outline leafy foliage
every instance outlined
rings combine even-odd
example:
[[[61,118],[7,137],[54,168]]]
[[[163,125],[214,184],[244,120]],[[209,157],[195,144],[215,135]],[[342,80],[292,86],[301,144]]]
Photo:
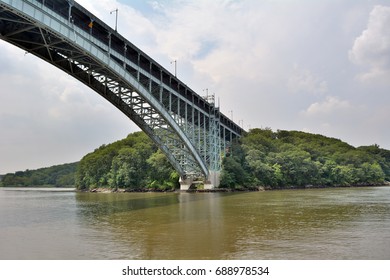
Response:
[[[3,176],[1,182],[2,186],[12,187],[13,186],[21,187],[30,186],[53,186],[57,187],[74,186],[75,184],[75,174],[77,167],[78,163],[70,163],[68,164],[58,165],[46,168],[42,168],[34,170],[19,171],[15,173],[10,173]]]
[[[124,139],[108,145],[104,145],[97,149],[92,153],[86,155],[80,162],[76,177],[76,186],[80,189],[88,189],[102,187],[109,187],[113,189],[123,188],[137,190],[145,189],[162,190],[173,189],[178,187],[178,175],[171,166],[166,158],[162,153],[143,132],[135,132]]]
[[[223,167],[221,185],[227,187],[262,185],[274,188],[314,186],[340,186],[381,184],[390,179],[390,151],[380,149],[377,145],[355,148],[340,140],[319,135],[296,131],[286,131],[282,130],[274,132],[270,129],[253,129],[240,139],[240,143],[236,143],[241,149],[236,149],[237,155],[234,151],[231,155],[223,161]]]

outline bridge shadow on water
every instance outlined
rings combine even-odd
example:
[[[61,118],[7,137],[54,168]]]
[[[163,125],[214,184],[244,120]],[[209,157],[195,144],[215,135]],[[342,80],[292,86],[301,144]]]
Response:
[[[156,193],[152,192],[150,193],[81,193],[77,193],[76,200],[78,209],[85,218],[91,218],[102,217],[106,215],[111,215],[124,212],[136,211],[159,207],[165,207],[204,200],[208,200],[212,197],[216,198],[222,196],[236,195],[237,193],[188,193]]]
[[[85,217],[90,218],[101,217],[105,215],[110,215],[121,212],[135,211],[149,208],[166,206],[179,203],[177,196],[172,194],[164,195],[166,194],[138,193],[118,193],[120,194],[112,193],[107,194],[105,193],[81,193],[76,195],[76,199],[78,206],[78,208]]]
[[[92,241],[98,243],[100,247],[116,251],[107,258],[129,259],[211,259],[220,258],[224,253],[234,251],[234,243],[228,241],[226,234],[236,231],[226,230],[227,207],[225,199],[234,195],[240,195],[236,193],[125,193],[115,194],[77,193],[76,198],[78,215],[82,223],[92,230],[88,237],[88,242]]]

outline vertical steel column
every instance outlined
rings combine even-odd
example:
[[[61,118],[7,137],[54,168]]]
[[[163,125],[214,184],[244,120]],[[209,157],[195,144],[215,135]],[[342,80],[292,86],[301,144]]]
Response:
[[[125,42],[124,46],[124,50],[123,55],[126,59],[127,46]],[[126,63],[124,59],[123,62],[123,68],[126,69]]]
[[[163,90],[163,72],[161,68],[160,70],[160,84],[159,99],[160,103],[163,104],[163,96],[162,98]]]
[[[195,121],[195,113],[194,109],[195,111],[194,104],[194,95],[192,95],[191,117],[192,125],[192,141],[195,147],[195,124],[196,126]]]
[[[223,156],[227,155],[226,154],[226,147],[227,149],[226,144],[226,129],[227,128],[223,127]]]
[[[187,107],[188,109],[188,104],[189,103],[185,102],[185,109],[184,116],[185,126],[185,130],[187,135],[189,134],[188,127],[188,112]]]
[[[68,21],[70,25],[72,16],[71,14],[73,5],[73,1],[68,1],[69,6],[68,17]],[[43,0],[43,4],[44,6],[44,2]]]
[[[148,84],[149,88],[149,91],[151,94],[152,90],[152,63],[149,63],[149,86]]]
[[[219,108],[215,107],[215,102],[213,102],[214,100],[213,99],[211,103],[210,101],[211,108],[210,106],[209,125],[209,152],[208,150],[209,158],[209,170],[214,171],[219,171],[220,169],[220,155],[221,151],[220,140],[220,131],[219,112]]]
[[[111,54],[111,32],[109,32],[108,35],[109,42],[108,47],[108,57],[112,56],[111,55],[110,52]]]
[[[221,169],[221,158],[222,148],[221,143],[220,124],[220,113],[219,108],[218,106],[216,113],[217,114],[216,121],[216,126],[215,130],[217,134],[216,137],[216,149],[215,153],[216,159],[216,166],[215,170],[218,171]]]
[[[203,114],[203,138],[204,154],[204,159],[207,165],[208,164],[210,163],[207,160],[207,133],[206,120],[206,116],[207,115]]]
[[[201,141],[201,125],[200,112],[201,111],[197,110],[198,114],[198,129],[197,127],[198,133],[198,149],[200,152],[201,156],[203,156],[202,152]]]
[[[137,56],[137,64],[138,68],[137,73],[137,81],[140,82],[140,72],[141,68],[140,63],[140,54],[138,51]]]
[[[177,116],[176,120],[181,128],[182,128],[182,123],[180,113],[180,98],[178,97],[176,97],[177,101]]]
[[[169,112],[171,115],[172,111],[172,94],[173,93],[169,92]]]

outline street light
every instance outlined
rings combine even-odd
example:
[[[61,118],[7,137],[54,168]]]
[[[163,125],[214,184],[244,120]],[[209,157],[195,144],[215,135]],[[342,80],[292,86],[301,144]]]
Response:
[[[115,12],[116,14],[115,30],[117,33],[117,27],[118,13],[118,8],[114,10],[109,13],[111,14]]]
[[[208,88],[206,88],[202,90],[206,92],[206,96],[204,97],[207,101],[208,99]]]
[[[227,111],[231,114],[231,119],[233,122],[233,110],[232,110]]]
[[[177,76],[177,60],[173,60],[175,61],[172,61],[169,63],[174,64],[174,74],[176,78]]]

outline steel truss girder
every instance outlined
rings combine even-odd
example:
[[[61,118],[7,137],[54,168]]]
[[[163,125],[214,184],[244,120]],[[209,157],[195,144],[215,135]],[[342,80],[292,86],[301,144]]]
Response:
[[[134,122],[151,138],[166,155],[171,163],[182,177],[191,176],[195,177],[202,175],[207,177],[209,170],[220,170],[220,156],[226,145],[225,128],[223,128],[224,144],[221,145],[221,126],[219,120],[219,110],[213,106],[209,112],[186,100],[177,92],[140,67],[140,53],[137,64],[111,48],[111,29],[108,38],[108,44],[104,43],[78,27],[71,20],[71,10],[73,1],[69,2],[69,18],[67,19],[44,6],[41,1],[29,0],[0,0],[0,38],[13,44],[37,56],[63,70],[90,87],[101,95],[129,117]],[[129,43],[124,45],[123,49],[125,54]]]

